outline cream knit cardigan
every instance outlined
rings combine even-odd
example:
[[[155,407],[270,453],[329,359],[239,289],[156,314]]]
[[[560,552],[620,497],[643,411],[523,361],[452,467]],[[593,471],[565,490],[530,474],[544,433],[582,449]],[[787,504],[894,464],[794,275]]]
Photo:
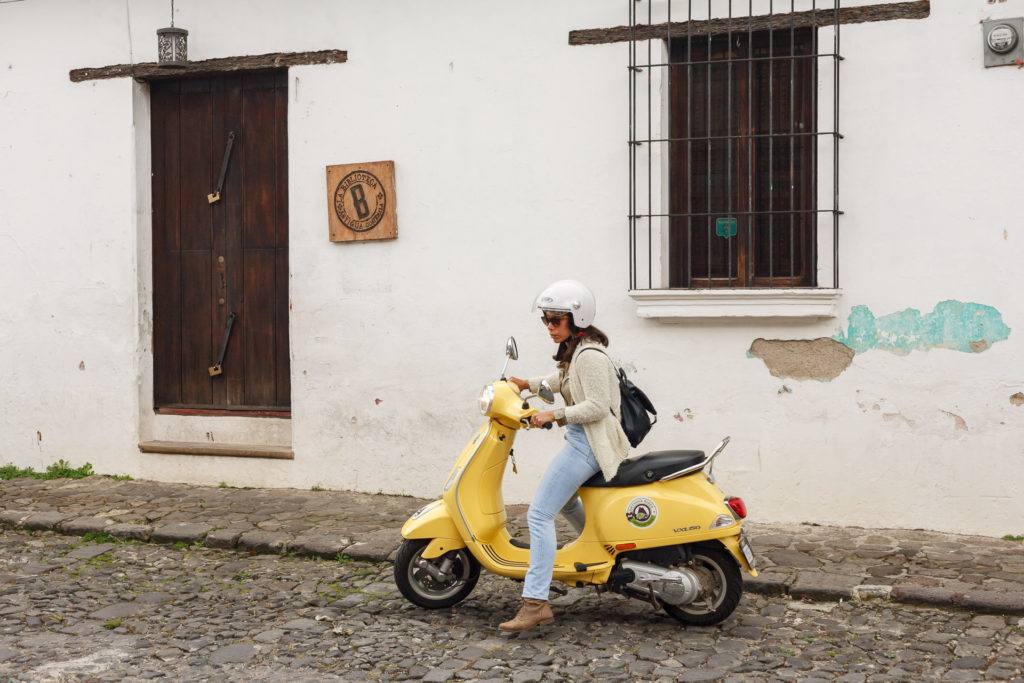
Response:
[[[555,411],[555,417],[560,421],[582,425],[589,443],[606,481],[610,481],[616,474],[620,464],[628,455],[629,443],[619,421],[621,404],[618,379],[614,365],[605,353],[593,351],[580,355],[585,348],[605,349],[602,345],[592,342],[583,342],[576,349],[565,377],[558,371],[551,375],[528,380],[532,394],[538,392],[541,381],[546,380],[553,391],[562,392],[563,385],[567,390],[573,404]]]

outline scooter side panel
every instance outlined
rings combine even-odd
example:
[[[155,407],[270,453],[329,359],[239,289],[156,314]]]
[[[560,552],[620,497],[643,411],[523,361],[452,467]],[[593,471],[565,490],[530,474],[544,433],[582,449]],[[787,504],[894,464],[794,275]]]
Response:
[[[724,501],[725,495],[700,472],[679,479],[631,487],[611,488],[580,488],[586,515],[588,528],[584,531],[588,539],[599,539],[612,545],[623,543],[636,543],[638,548],[652,547],[669,544],[689,543],[739,534],[740,522],[717,529],[709,529],[712,522],[721,515],[733,516]]]

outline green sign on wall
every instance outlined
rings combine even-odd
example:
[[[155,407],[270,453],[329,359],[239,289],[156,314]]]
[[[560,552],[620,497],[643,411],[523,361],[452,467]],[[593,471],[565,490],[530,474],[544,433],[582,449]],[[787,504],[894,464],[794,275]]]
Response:
[[[728,238],[735,237],[737,234],[737,219],[733,217],[722,217],[716,219],[715,233],[717,237]]]

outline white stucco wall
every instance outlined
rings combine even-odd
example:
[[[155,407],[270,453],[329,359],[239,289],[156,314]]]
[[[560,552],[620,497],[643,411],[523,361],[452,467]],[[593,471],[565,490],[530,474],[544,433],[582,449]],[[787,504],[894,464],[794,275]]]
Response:
[[[1019,69],[982,69],[980,18],[1024,16],[1024,1],[934,0],[929,19],[842,27],[841,276],[840,317],[817,321],[706,321],[672,325],[639,319],[628,295],[625,44],[569,47],[569,29],[625,24],[623,2],[487,3],[226,2],[177,1],[177,24],[189,29],[192,59],[280,51],[348,49],[347,64],[290,68],[289,121],[292,420],[256,423],[236,418],[159,421],[151,413],[146,86],[124,79],[70,83],[69,68],[155,59],[155,29],[167,24],[167,3],[111,0],[33,0],[0,6],[0,333],[0,461],[41,467],[60,458],[138,477],[236,485],[350,488],[433,497],[451,461],[478,422],[474,396],[499,371],[505,336],[516,335],[522,356],[511,372],[536,375],[549,368],[552,349],[528,304],[545,282],[568,275],[589,283],[598,295],[600,325],[612,337],[612,350],[654,399],[663,417],[643,448],[709,448],[725,433],[734,440],[716,468],[723,489],[746,498],[753,519],[941,529],[1000,534],[1024,530],[1024,408],[1011,405],[1009,395],[1024,390],[1024,303],[1016,294],[1024,251],[1015,168],[1024,137],[1013,116],[1024,104]],[[914,306],[924,313],[948,298],[996,307],[1013,333],[983,353],[866,351],[832,382],[779,380],[746,352],[756,337],[805,339],[834,336],[854,305],[867,305],[879,316]],[[381,159],[396,160],[399,238],[392,242],[335,245],[327,241],[324,165]],[[212,429],[220,440],[293,444],[294,462],[140,454],[138,439],[201,436]],[[521,474],[505,483],[508,501],[526,501],[559,440],[555,434],[527,433],[516,446]]]

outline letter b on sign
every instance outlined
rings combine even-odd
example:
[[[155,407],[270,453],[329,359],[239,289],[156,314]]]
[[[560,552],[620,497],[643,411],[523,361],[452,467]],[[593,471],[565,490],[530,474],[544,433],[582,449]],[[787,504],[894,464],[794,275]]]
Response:
[[[364,220],[370,216],[370,212],[362,184],[354,184],[351,189],[351,193],[353,201],[353,207],[359,219]]]

